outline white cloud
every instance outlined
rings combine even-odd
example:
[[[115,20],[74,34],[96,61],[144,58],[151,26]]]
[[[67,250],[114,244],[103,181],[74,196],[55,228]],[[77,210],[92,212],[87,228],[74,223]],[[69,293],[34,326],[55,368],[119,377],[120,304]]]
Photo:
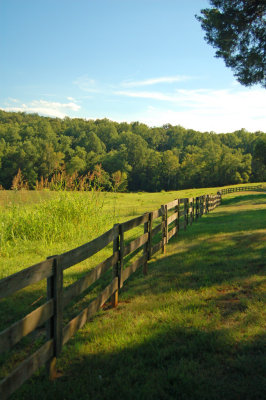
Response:
[[[9,111],[17,111],[31,113],[38,113],[42,115],[45,115],[53,117],[63,118],[69,114],[69,112],[77,112],[80,108],[80,106],[74,102],[63,103],[55,102],[51,102],[43,100],[35,100],[25,104],[21,104],[15,107],[13,106],[8,106],[2,109]]]
[[[123,81],[122,86],[127,87],[131,87],[146,86],[158,84],[163,83],[170,83],[187,81],[188,80],[193,78],[188,76],[182,75],[176,75],[178,76],[173,76],[154,78],[144,80],[140,81],[132,81],[124,82]]]
[[[230,132],[238,129],[245,128],[250,131],[265,130],[266,124],[266,113],[265,109],[266,99],[266,92],[262,89],[238,89],[215,90],[203,89],[196,90],[180,89],[168,94],[157,92],[132,92],[122,91],[115,94],[124,96],[157,100],[158,106],[145,106],[145,112],[130,116],[131,120],[139,120],[146,123],[151,126],[157,126],[169,123],[175,125],[179,124],[187,128],[192,128],[196,130],[222,132]]]

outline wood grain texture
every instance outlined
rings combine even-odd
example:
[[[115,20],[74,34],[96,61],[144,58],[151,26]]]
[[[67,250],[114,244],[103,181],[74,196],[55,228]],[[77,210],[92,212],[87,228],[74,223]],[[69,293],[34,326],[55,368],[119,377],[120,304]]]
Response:
[[[169,240],[175,235],[177,231],[177,227],[175,226],[174,228],[169,231],[168,236],[168,240]]]
[[[35,310],[0,333],[0,354],[9,350],[24,337],[33,331],[38,327],[42,325],[53,315],[54,309],[54,304],[52,299]]]
[[[125,232],[138,226],[145,223],[146,222],[148,222],[149,218],[149,214],[147,213],[143,215],[125,222],[119,225],[123,227],[123,231]]]
[[[112,228],[97,238],[85,244],[67,252],[60,255],[60,262],[62,266],[63,270],[68,268],[90,257],[95,254],[101,250],[114,240],[118,235],[118,229]]]
[[[151,212],[152,216],[152,218],[153,220],[158,218],[162,216],[162,210],[160,209],[156,210]]]
[[[145,244],[148,240],[148,234],[147,232],[142,235],[134,240],[130,242],[130,244],[124,247],[124,257],[126,256],[135,250],[139,248]]]
[[[166,204],[167,206],[168,211],[172,209],[177,205],[178,205],[179,200],[177,199],[171,202]]]
[[[81,328],[85,325],[89,318],[91,318],[114,293],[114,292],[118,290],[118,277],[115,277],[109,285],[100,293],[96,299],[91,302],[87,308],[86,308],[74,318],[64,327],[63,332],[63,345],[67,343],[72,336]]]
[[[152,247],[151,254],[152,255],[153,255],[159,251],[163,246],[163,242],[161,240],[160,242],[156,244]]]
[[[167,221],[167,225],[169,225],[178,218],[178,213],[176,212],[173,214],[169,217],[168,217]]]
[[[140,258],[135,261],[124,270],[123,269],[122,275],[123,283],[129,278],[131,274],[132,274],[141,266],[147,261],[147,254],[143,254]]]
[[[38,282],[48,277],[52,276],[53,272],[53,259],[48,259],[16,273],[5,278],[0,281],[0,299],[5,297],[15,292],[28,286]]]
[[[70,302],[77,296],[78,296],[102,276],[106,272],[107,272],[109,268],[113,266],[118,262],[119,256],[118,250],[113,255],[97,265],[96,267],[91,270],[83,277],[71,285],[67,287],[63,295],[63,306],[65,307]]]
[[[34,372],[44,365],[53,355],[53,340],[51,339],[45,343],[42,347],[24,361],[10,374],[4,379],[0,383],[0,399],[5,400],[13,393],[28,379],[32,376]]]

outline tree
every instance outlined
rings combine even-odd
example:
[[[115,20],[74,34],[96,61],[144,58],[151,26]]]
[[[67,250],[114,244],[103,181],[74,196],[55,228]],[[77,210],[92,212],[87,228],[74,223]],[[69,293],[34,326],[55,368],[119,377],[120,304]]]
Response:
[[[243,85],[248,86],[259,83],[266,88],[266,23],[265,19],[266,13],[266,5],[265,0],[210,0],[211,8],[201,9],[202,16],[196,16],[206,33],[205,40],[215,48],[217,48],[216,57],[223,58],[227,67],[232,68],[238,81]]]
[[[253,179],[256,181],[265,181],[266,179],[266,134],[265,136],[258,139],[255,145],[254,152],[254,156],[252,162],[253,175]]]

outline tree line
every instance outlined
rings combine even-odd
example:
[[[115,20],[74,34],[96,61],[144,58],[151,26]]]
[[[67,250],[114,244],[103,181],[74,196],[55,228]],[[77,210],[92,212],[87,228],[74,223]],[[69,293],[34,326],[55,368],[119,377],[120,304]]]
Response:
[[[10,189],[14,183],[14,177],[22,177],[30,189],[41,188],[40,182],[50,182],[57,176],[71,178],[72,184],[78,176],[88,183],[81,187],[91,188],[96,181],[106,190],[155,191],[217,186],[258,181],[266,181],[266,133],[260,131],[251,133],[243,129],[231,133],[217,134],[213,132],[201,132],[169,124],[158,127],[151,127],[139,122],[128,123],[124,122],[120,123],[104,119],[88,120],[76,118],[72,119],[67,117],[63,119],[46,117],[18,112],[7,112],[0,110],[0,185],[6,189]],[[81,190],[79,186],[71,185]]]

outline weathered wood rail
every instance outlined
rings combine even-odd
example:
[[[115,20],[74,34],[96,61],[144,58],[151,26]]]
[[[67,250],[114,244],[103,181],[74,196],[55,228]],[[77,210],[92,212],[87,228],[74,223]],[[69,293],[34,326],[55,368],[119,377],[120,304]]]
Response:
[[[245,191],[260,191],[264,192],[266,190],[264,189],[263,189],[262,185],[256,185],[258,186],[253,186],[235,187],[231,187],[223,189],[220,190],[220,191],[222,195],[225,194],[236,192]]]
[[[203,215],[215,209],[221,202],[222,194],[243,190],[260,190],[259,186],[253,187],[233,188],[223,189],[215,195],[206,195],[193,198],[177,199],[153,211],[120,224],[116,224],[108,231],[99,237],[79,247],[59,255],[52,256],[46,260],[12,275],[0,280],[0,299],[45,279],[47,280],[47,301],[42,305],[0,333],[0,354],[8,351],[24,337],[28,335],[36,329],[46,324],[46,340],[44,344],[24,361],[0,382],[0,399],[5,400],[15,391],[41,367],[48,364],[51,380],[56,375],[56,359],[60,354],[62,348],[69,340],[110,298],[114,307],[118,304],[118,294],[124,283],[138,268],[142,266],[144,275],[148,273],[147,261],[160,250],[165,253],[166,245],[171,238],[178,235],[179,230],[186,228]],[[63,327],[63,316],[64,308],[74,299],[79,296],[105,274],[112,267],[112,280],[85,309],[84,309]],[[63,271],[92,256],[110,244],[113,243],[113,254],[92,269],[84,276],[65,289],[63,287]],[[143,234],[133,240],[129,244],[125,244],[124,233],[143,224]],[[132,253],[141,250],[143,254],[124,269],[124,258]]]

